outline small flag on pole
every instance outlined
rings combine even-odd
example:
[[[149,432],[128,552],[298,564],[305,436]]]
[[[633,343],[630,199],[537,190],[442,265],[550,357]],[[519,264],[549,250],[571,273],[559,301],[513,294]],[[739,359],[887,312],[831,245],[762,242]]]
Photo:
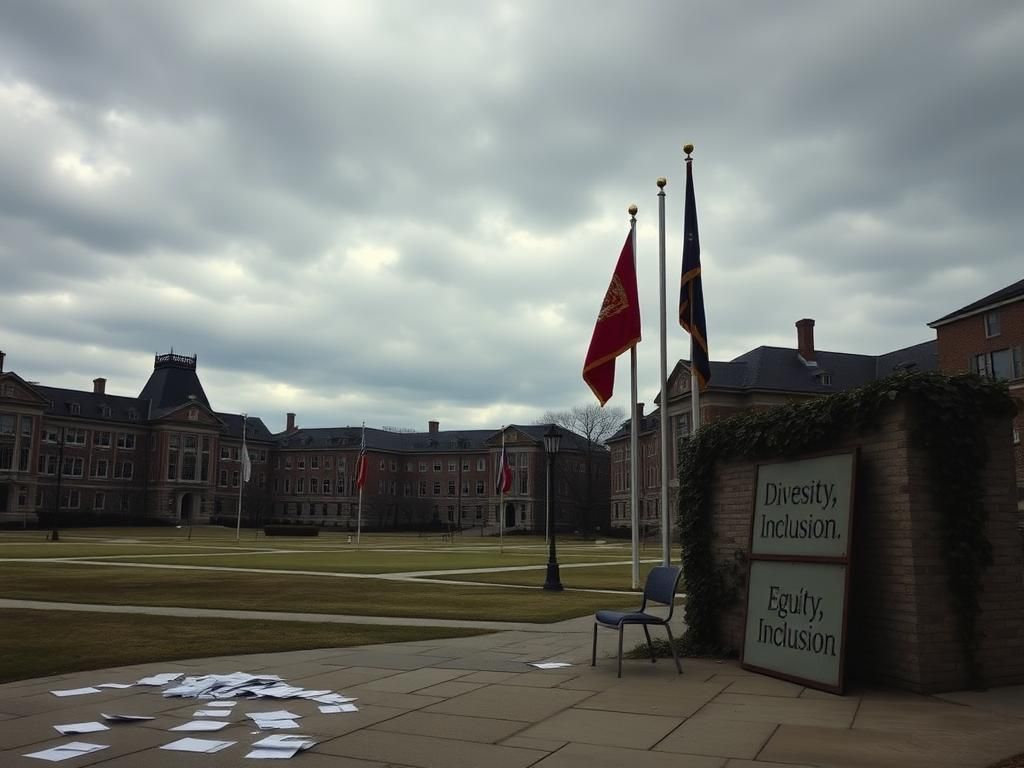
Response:
[[[356,471],[356,485],[359,490],[362,490],[366,482],[367,476],[367,467],[368,461],[365,434],[365,423],[362,430],[362,435],[360,447],[360,452],[357,460]]]
[[[496,481],[496,492],[500,494],[507,494],[511,489],[513,480],[511,467],[509,463],[507,455],[503,445],[497,470]]]
[[[700,249],[696,208],[692,177],[692,158],[686,157],[687,179],[684,214],[684,236],[679,314],[679,323],[691,335],[692,343],[691,364],[697,376],[701,390],[706,389],[711,378],[701,274]]]
[[[242,479],[244,483],[248,483],[251,478],[251,463],[250,456],[243,436],[243,442],[241,454],[242,470]]]
[[[632,232],[627,237],[599,312],[583,369],[583,377],[603,407],[613,394],[616,358],[641,340],[641,324],[632,240]]]

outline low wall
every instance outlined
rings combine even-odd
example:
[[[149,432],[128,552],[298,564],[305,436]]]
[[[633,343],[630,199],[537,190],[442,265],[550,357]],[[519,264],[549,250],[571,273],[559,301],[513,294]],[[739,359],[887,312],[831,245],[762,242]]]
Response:
[[[956,624],[949,594],[938,513],[932,507],[926,455],[909,437],[906,405],[898,400],[884,415],[877,430],[837,440],[832,450],[858,448],[846,666],[847,678],[899,687],[925,693],[961,689],[969,685],[968,671],[956,635]],[[986,533],[993,547],[993,564],[984,574],[979,625],[982,634],[978,656],[987,686],[1024,683],[1024,566],[1018,520],[1011,424],[1008,419],[986,423],[990,454],[983,476],[984,502],[988,515]],[[748,552],[757,463],[739,462],[717,466],[713,495],[715,561],[722,563],[734,562],[736,551]],[[742,648],[746,587],[739,603],[721,614],[721,637],[732,646]]]

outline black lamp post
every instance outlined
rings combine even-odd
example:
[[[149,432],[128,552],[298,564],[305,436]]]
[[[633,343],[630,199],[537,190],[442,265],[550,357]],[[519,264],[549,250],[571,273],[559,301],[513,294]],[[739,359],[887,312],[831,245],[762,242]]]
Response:
[[[57,479],[56,490],[56,500],[52,524],[51,541],[59,541],[58,518],[60,513],[64,455],[65,437],[65,427],[60,427],[60,441],[58,445]]]
[[[554,520],[555,516],[555,458],[559,449],[561,434],[553,423],[543,436],[548,460],[548,522],[549,556],[546,579],[542,589],[556,591],[561,591],[563,587],[560,581],[559,570],[556,553]]]

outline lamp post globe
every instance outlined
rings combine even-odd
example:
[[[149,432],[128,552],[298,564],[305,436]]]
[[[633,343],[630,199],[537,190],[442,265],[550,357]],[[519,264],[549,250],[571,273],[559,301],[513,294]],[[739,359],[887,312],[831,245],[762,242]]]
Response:
[[[547,565],[546,578],[543,588],[550,591],[562,591],[563,587],[560,580],[559,568],[557,560],[554,522],[555,518],[555,458],[560,446],[561,431],[552,423],[543,435],[548,462],[548,523],[549,557]]]

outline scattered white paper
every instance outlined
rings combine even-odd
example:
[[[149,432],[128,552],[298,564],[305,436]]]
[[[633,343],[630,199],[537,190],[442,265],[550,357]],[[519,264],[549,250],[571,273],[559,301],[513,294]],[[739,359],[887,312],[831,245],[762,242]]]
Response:
[[[259,719],[264,720],[293,720],[302,716],[286,710],[277,710],[279,711],[264,712],[248,713],[246,716],[251,719],[255,720]]]
[[[342,704],[352,702],[357,700],[357,697],[347,697],[333,693],[328,695],[315,697],[311,700],[324,704]]]
[[[320,705],[319,710],[321,713],[328,714],[348,712],[355,712],[359,711],[355,705],[351,704],[342,704],[338,705]]]
[[[295,729],[299,728],[299,724],[295,720],[287,719],[276,719],[268,720],[256,719],[254,722],[258,728],[262,730],[281,729]]]
[[[111,714],[101,713],[101,717],[109,721],[120,722],[146,721],[155,719],[155,716],[130,715],[124,714]]]
[[[539,669],[554,669],[572,666],[570,663],[562,662],[532,662],[531,665]]]
[[[71,742],[71,743],[34,753],[23,755],[25,757],[39,759],[51,762],[58,762],[107,748],[110,745],[103,745],[80,742]]]
[[[181,677],[183,673],[163,673],[147,677],[146,677],[136,681],[136,685],[158,686],[162,686]]]
[[[109,727],[101,723],[93,721],[94,722],[86,722],[53,726],[57,731],[63,735],[87,733],[109,730]]]
[[[289,759],[299,752],[315,745],[316,741],[307,737],[294,735],[273,735],[258,741],[253,744],[254,749],[245,755],[246,758],[259,759]]]
[[[130,688],[134,685],[131,683],[108,683],[104,684],[101,684],[95,687],[101,688],[120,689]]]
[[[63,697],[97,693],[101,691],[98,688],[92,687],[84,687],[82,688],[51,691],[52,694],[58,697]]]
[[[239,702],[233,701],[220,701],[216,702],[212,702],[206,705],[207,707],[214,708],[232,708]]]
[[[191,738],[184,738],[177,741],[161,746],[160,749],[166,750],[212,754],[235,744],[237,742],[231,741],[222,741]]]
[[[216,709],[208,710],[202,709],[204,710],[198,710],[193,713],[193,717],[221,717],[232,714],[222,709]]]
[[[186,723],[169,729],[170,731],[187,732],[217,731],[231,724],[225,721],[198,720]]]

